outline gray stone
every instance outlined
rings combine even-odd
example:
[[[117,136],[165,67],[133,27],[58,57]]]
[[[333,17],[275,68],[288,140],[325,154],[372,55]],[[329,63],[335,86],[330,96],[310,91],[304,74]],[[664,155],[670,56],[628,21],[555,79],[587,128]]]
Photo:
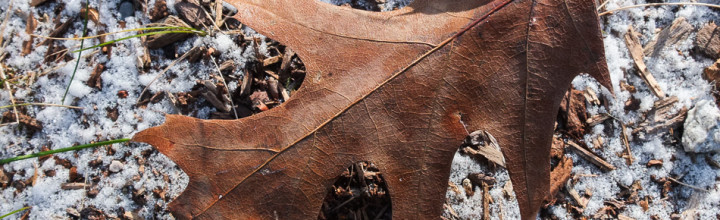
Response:
[[[705,100],[698,101],[692,109],[688,111],[688,115],[684,125],[684,132],[682,138],[682,143],[685,151],[697,153],[720,152],[720,110],[712,100],[704,99]]]

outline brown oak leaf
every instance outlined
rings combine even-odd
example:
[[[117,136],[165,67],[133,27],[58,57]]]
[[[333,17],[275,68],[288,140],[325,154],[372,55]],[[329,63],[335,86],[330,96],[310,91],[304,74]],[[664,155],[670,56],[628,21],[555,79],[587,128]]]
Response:
[[[549,195],[550,149],[555,118],[562,98],[576,74],[588,73],[609,89],[610,84],[598,18],[593,0],[417,0],[405,8],[389,12],[371,12],[335,6],[315,0],[225,0],[238,8],[236,18],[253,29],[290,47],[302,58],[307,67],[307,76],[302,88],[281,106],[249,117],[232,121],[202,120],[168,114],[165,124],[136,134],[134,141],[149,143],[178,164],[191,178],[186,190],[170,204],[171,212],[178,218],[223,219],[312,219],[317,217],[323,199],[337,175],[356,161],[372,161],[383,173],[391,195],[393,219],[436,219],[441,215],[453,156],[469,131],[486,130],[496,138],[503,151],[523,219],[534,219],[543,200]]]

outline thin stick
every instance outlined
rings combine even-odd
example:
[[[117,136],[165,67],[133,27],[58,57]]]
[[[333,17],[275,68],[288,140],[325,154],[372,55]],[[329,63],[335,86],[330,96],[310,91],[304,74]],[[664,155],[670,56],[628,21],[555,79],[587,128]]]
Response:
[[[598,6],[596,10],[599,11],[606,5],[609,3],[609,0],[605,0],[602,4]]]
[[[9,6],[6,12],[6,15],[3,21],[2,26],[0,29],[0,45],[3,47],[0,47],[0,55],[4,56],[5,54],[5,45],[3,45],[4,37],[5,30],[11,14],[14,0],[9,2]],[[15,101],[13,93],[9,83],[8,84],[7,78],[4,72],[5,68],[4,66],[0,66],[0,75],[4,81],[5,86],[8,90],[9,97],[11,101],[12,104],[15,104]],[[18,112],[16,107],[13,107],[14,112],[16,120],[16,122],[13,122],[19,124],[19,117]]]
[[[52,154],[65,152],[70,151],[74,151],[88,148],[92,148],[106,145],[127,142],[131,140],[128,138],[122,138],[124,139],[119,139],[101,142],[90,144],[80,145],[71,147],[52,150],[35,153],[16,157],[4,159],[0,160],[0,164],[4,164],[9,163],[15,161],[27,159],[44,156],[50,155]]]
[[[0,29],[0,45],[2,45],[4,40],[4,36],[5,30],[11,14],[14,0],[11,0],[9,3],[8,9],[7,9],[5,17],[3,21],[2,26]],[[0,54],[4,54],[4,47],[3,47],[1,48],[0,49]]]
[[[230,101],[231,107],[233,111],[235,118],[237,119],[239,118],[236,111],[235,106],[232,100],[232,96],[230,91],[229,93],[229,88],[222,74],[216,61],[213,56],[210,56],[217,70],[221,80],[225,87],[228,91],[228,96]]]
[[[48,103],[19,103],[17,104],[1,106],[0,105],[0,109],[4,108],[8,108],[13,107],[13,108],[21,106],[43,106],[58,107],[62,107],[72,109],[84,109],[83,107],[71,106],[63,105]]]
[[[185,52],[182,56],[175,60],[169,65],[161,72],[149,83],[148,84],[139,95],[136,101],[136,104],[140,102],[140,100],[145,93],[152,84],[161,76],[165,74],[166,72],[180,61],[185,59],[189,54],[189,53]]]
[[[67,87],[61,100],[61,103],[64,103],[64,101],[68,93],[73,80],[77,71],[81,59],[77,59],[74,69]],[[89,0],[86,0],[86,14],[83,29],[81,36],[85,35],[87,31],[87,26],[89,18]],[[80,49],[78,52],[78,57],[82,57],[82,49],[84,45],[84,39],[81,39]]]
[[[711,4],[705,3],[683,2],[679,3],[655,3],[641,4],[623,7],[606,11],[598,14],[601,16],[611,14],[617,11],[643,7],[658,6],[669,6],[667,5],[682,6],[688,5],[697,6],[704,6],[714,8],[720,8],[720,5]]]

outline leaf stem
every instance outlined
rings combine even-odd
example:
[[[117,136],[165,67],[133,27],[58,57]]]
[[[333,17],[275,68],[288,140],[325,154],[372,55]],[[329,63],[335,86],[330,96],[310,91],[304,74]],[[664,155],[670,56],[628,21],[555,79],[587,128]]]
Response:
[[[4,159],[0,160],[0,164],[4,164],[20,160],[44,156],[63,152],[79,150],[83,149],[96,147],[118,143],[128,142],[131,139],[127,138],[118,139],[94,143],[90,144],[80,145],[71,147],[52,150],[35,153],[16,157]]]

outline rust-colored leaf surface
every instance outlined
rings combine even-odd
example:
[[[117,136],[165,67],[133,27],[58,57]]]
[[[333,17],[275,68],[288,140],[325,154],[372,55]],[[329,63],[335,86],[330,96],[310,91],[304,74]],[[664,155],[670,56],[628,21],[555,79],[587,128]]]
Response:
[[[392,200],[394,219],[436,219],[441,215],[453,156],[469,131],[486,130],[496,138],[503,151],[523,218],[534,219],[543,200],[549,195],[550,151],[553,128],[560,102],[572,79],[580,73],[588,73],[609,89],[610,83],[594,0],[417,0],[401,10],[378,13],[339,7],[313,0],[225,0],[238,8],[237,19],[259,32],[292,48],[305,62],[308,73],[302,88],[283,105],[262,113],[234,121],[202,120],[168,114],[165,124],[136,134],[134,141],[149,143],[176,162],[191,177],[188,187],[169,207],[177,218],[224,219],[313,219],[317,217],[323,199],[337,175],[356,161],[372,161],[383,172]]]

